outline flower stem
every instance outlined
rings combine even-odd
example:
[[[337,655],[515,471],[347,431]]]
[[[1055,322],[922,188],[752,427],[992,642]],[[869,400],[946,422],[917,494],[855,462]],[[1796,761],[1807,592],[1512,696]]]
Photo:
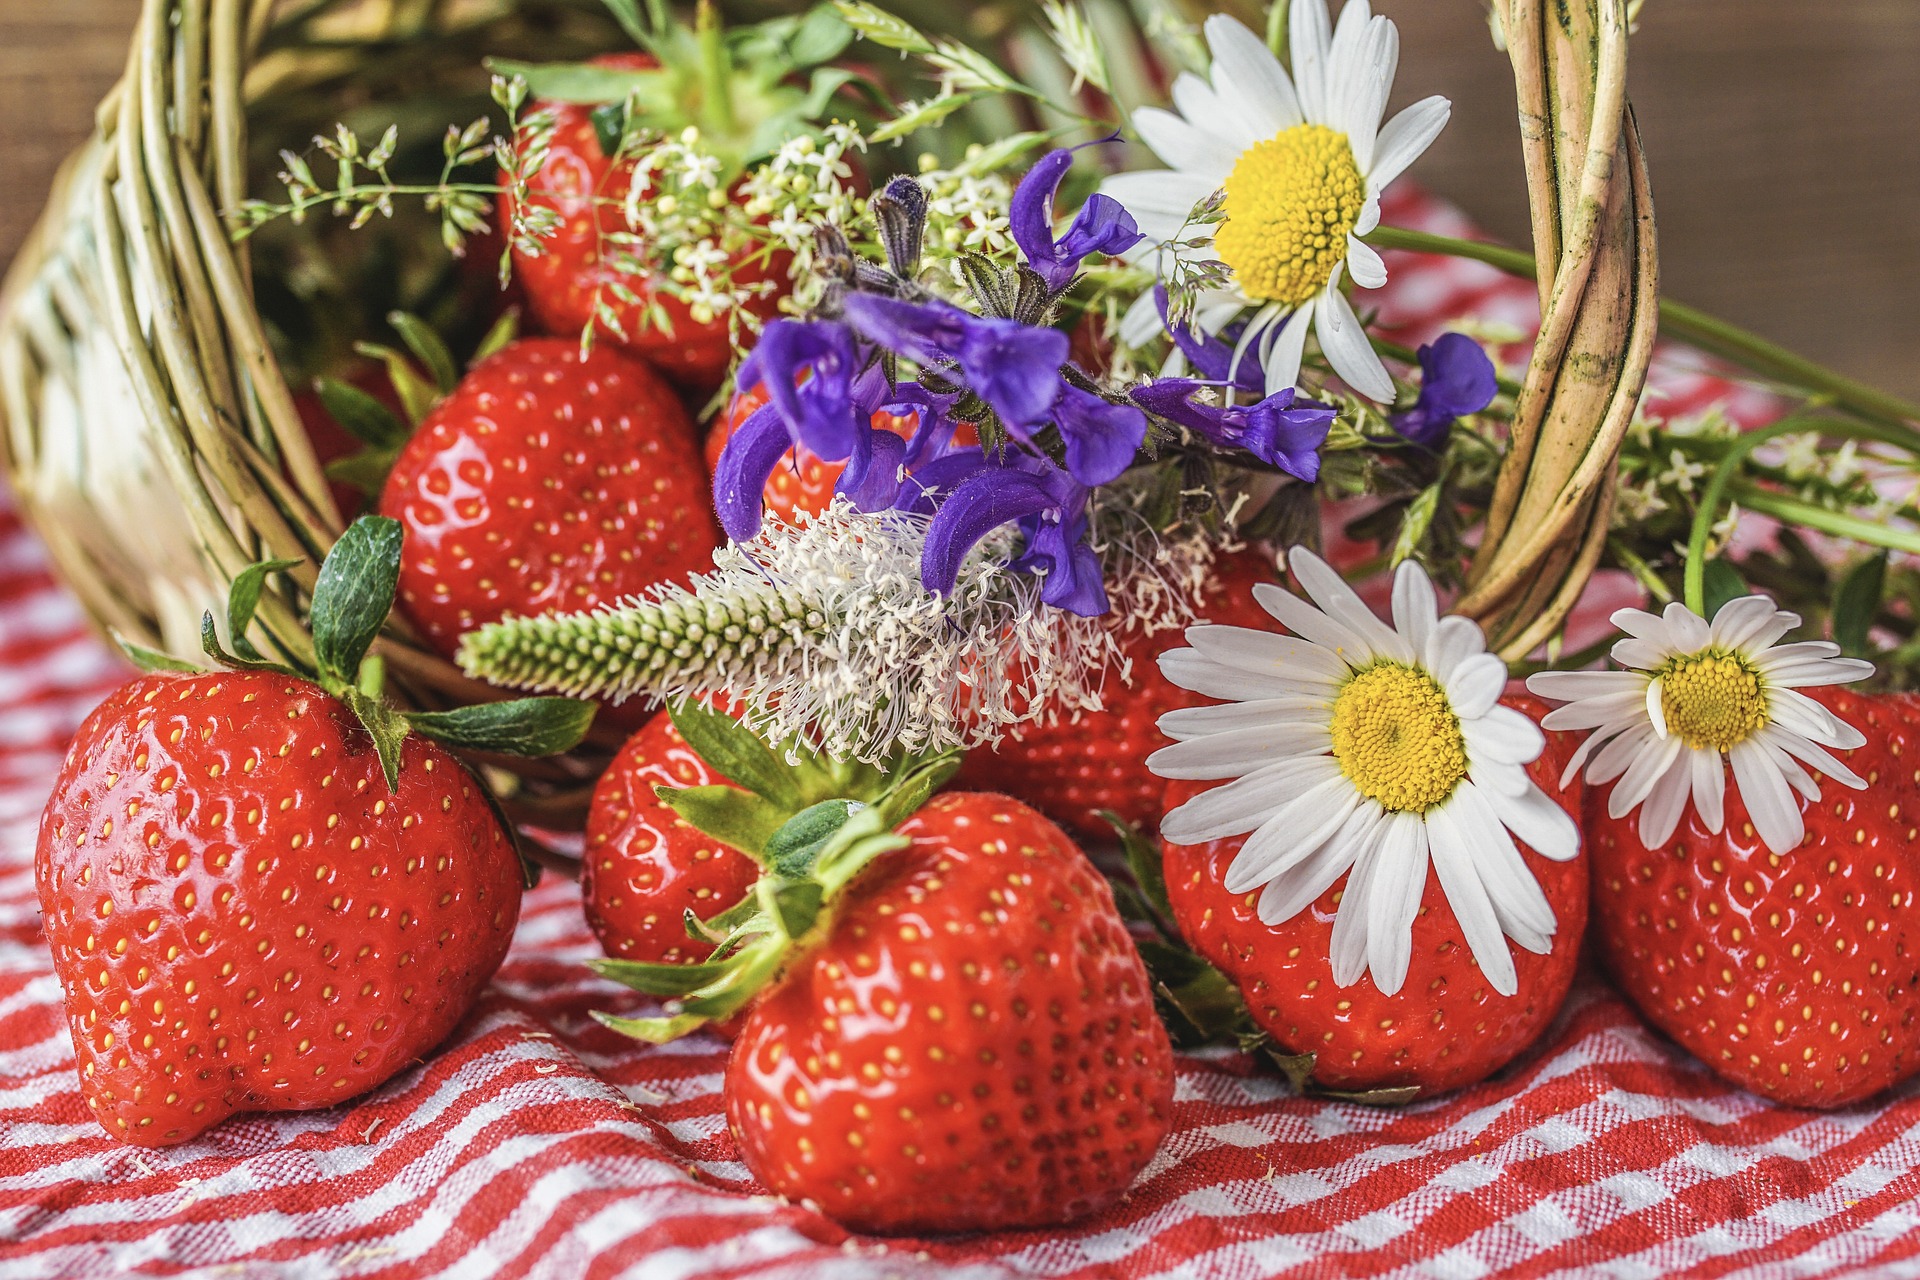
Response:
[[[1920,438],[1920,406],[1846,376],[1739,327],[1677,301],[1663,298],[1660,303],[1661,332],[1710,354],[1723,357],[1770,378],[1827,397],[1833,405],[1867,421],[1904,430]],[[1533,256],[1521,250],[1401,228],[1379,227],[1365,239],[1376,247],[1442,254],[1482,262],[1519,278],[1536,279]]]
[[[1705,588],[1706,550],[1712,527],[1742,462],[1758,447],[1783,435],[1808,431],[1850,439],[1879,442],[1911,452],[1920,452],[1920,442],[1912,431],[1871,423],[1852,423],[1810,415],[1794,415],[1739,438],[1720,461],[1702,495],[1691,528],[1684,573],[1684,603],[1699,616],[1706,617]],[[1920,538],[1877,523],[1834,511],[1750,485],[1742,491],[1741,500],[1749,509],[1865,543],[1920,553]]]

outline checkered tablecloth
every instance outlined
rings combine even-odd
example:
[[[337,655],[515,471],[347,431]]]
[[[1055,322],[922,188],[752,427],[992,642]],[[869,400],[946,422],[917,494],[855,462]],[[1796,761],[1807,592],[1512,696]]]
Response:
[[[1641,1024],[1601,980],[1586,974],[1543,1042],[1491,1082],[1393,1112],[1299,1098],[1243,1058],[1223,1052],[1182,1057],[1171,1134],[1122,1207],[1071,1229],[958,1239],[890,1241],[853,1237],[809,1209],[761,1193],[725,1133],[720,1093],[726,1047],[705,1035],[656,1049],[621,1038],[588,1019],[591,1008],[634,1012],[637,999],[580,966],[594,952],[572,884],[550,877],[528,897],[512,954],[475,1011],[433,1059],[349,1106],[297,1115],[235,1119],[185,1147],[142,1151],[109,1141],[81,1103],[59,990],[40,931],[30,865],[39,810],[73,727],[125,670],[87,630],[77,605],[48,578],[40,551],[0,497],[0,1277],[147,1275],[332,1280],[337,1277],[817,1277],[821,1279],[1329,1275],[1920,1276],[1920,1088],[1830,1115],[1781,1109],[1725,1086]],[[1534,323],[1532,291],[1478,267],[1395,254],[1382,317],[1418,340],[1456,314]],[[1676,413],[1729,391],[1700,371],[1664,360],[1659,382]],[[1465,231],[1453,212],[1411,192],[1392,202],[1390,222]]]

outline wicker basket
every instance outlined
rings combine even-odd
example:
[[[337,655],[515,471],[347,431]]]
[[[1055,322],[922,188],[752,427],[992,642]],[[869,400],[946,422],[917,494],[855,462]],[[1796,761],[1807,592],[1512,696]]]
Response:
[[[4,456],[26,516],[45,539],[59,571],[100,625],[147,646],[192,652],[199,618],[244,566],[269,556],[303,561],[263,596],[258,616],[271,642],[293,657],[311,657],[299,606],[342,523],[256,309],[247,246],[233,243],[225,214],[247,195],[249,116],[290,81],[265,55],[328,0],[146,0],[123,79],[100,107],[96,135],[68,162],[0,300],[0,401],[5,411]],[[1605,544],[1615,456],[1641,389],[1656,320],[1654,231],[1641,153],[1625,100],[1626,0],[1506,0],[1504,23],[1516,72],[1545,325],[1526,380],[1509,455],[1461,611],[1482,621],[1509,658],[1537,648],[1566,616]],[[380,644],[401,696],[427,706],[500,697],[422,646],[397,616]],[[538,819],[575,811],[602,755],[515,765],[528,783],[519,816]],[[431,31],[437,2],[377,6]],[[440,56],[475,66],[473,48],[464,40]],[[352,76],[334,57],[324,74]]]

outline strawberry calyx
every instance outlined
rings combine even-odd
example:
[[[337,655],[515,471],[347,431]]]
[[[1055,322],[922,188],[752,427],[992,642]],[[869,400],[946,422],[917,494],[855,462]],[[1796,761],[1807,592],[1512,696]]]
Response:
[[[385,663],[371,648],[392,608],[397,587],[403,531],[398,521],[371,514],[354,521],[324,559],[311,592],[309,615],[310,643],[256,626],[256,614],[268,578],[302,563],[286,559],[259,561],[238,573],[229,587],[225,643],[211,611],[202,616],[202,647],[209,659],[223,668],[272,672],[315,683],[348,707],[374,744],[390,791],[397,791],[402,743],[414,731],[452,748],[503,755],[538,756],[567,751],[580,742],[590,725],[597,705],[564,697],[532,697],[432,711],[401,711],[384,698]],[[204,672],[204,668],[135,644],[116,634],[114,639],[142,671]],[[249,636],[257,631],[280,656],[268,656]]]
[[[1155,1004],[1176,1048],[1226,1045],[1270,1063],[1302,1095],[1376,1106],[1402,1106],[1412,1101],[1423,1091],[1417,1086],[1386,1087],[1360,1091],[1329,1090],[1314,1081],[1316,1053],[1288,1054],[1256,1023],[1236,982],[1196,952],[1180,934],[1168,895],[1161,848],[1140,829],[1108,809],[1098,815],[1116,830],[1130,878],[1112,879],[1116,902],[1124,918],[1148,934],[1135,940],[1153,987]]]
[[[588,965],[604,977],[666,1001],[665,1016],[632,1019],[595,1011],[594,1018],[617,1031],[657,1044],[669,1041],[742,1010],[783,971],[789,961],[827,935],[836,898],[875,860],[910,843],[895,830],[959,769],[960,753],[951,751],[923,755],[901,752],[883,768],[790,751],[779,754],[743,724],[722,713],[689,701],[668,708],[675,727],[709,766],[739,786],[657,787],[658,797],[692,826],[755,859],[763,872],[740,904],[704,920],[688,910],[685,921],[689,936],[714,947],[706,962],[679,964],[600,959]]]
[[[862,79],[849,70],[826,66],[850,44],[854,32],[830,5],[821,5],[802,15],[779,17],[736,28],[724,27],[711,0],[700,0],[693,25],[675,20],[659,5],[643,17],[622,3],[609,3],[626,30],[655,66],[622,65],[613,60],[542,64],[490,58],[486,66],[497,75],[521,78],[535,98],[589,106],[604,154],[610,158],[631,152],[641,135],[661,136],[696,128],[706,149],[721,160],[727,181],[799,133],[814,131],[813,123],[841,89]]]
[[[323,407],[345,431],[366,446],[361,451],[332,461],[324,468],[327,476],[371,496],[377,495],[415,429],[457,385],[463,370],[440,335],[423,319],[397,310],[386,317],[408,351],[370,342],[355,343],[355,352],[383,364],[406,420],[371,394],[338,378],[316,378],[313,388]],[[467,365],[468,369],[515,341],[519,328],[518,309],[509,308],[485,335]]]

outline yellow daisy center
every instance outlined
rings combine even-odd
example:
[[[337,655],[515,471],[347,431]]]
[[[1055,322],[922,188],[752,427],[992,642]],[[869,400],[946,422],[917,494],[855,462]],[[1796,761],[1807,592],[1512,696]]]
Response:
[[[1739,654],[1710,651],[1672,658],[1655,674],[1660,682],[1662,712],[1668,729],[1691,748],[1710,748],[1723,751],[1747,739],[1769,722],[1769,705],[1760,674]]]
[[[1360,792],[1392,811],[1424,812],[1448,798],[1469,769],[1460,724],[1443,690],[1425,671],[1393,663],[1379,663],[1360,672],[1347,682],[1335,700],[1331,722],[1332,754],[1346,776]]]
[[[1215,235],[1214,247],[1221,260],[1233,269],[1240,288],[1250,297],[1298,307],[1325,288],[1334,269],[1347,256],[1346,238],[1359,221],[1365,201],[1365,185],[1346,135],[1316,123],[1293,126],[1243,152],[1225,183],[1224,221]]]

